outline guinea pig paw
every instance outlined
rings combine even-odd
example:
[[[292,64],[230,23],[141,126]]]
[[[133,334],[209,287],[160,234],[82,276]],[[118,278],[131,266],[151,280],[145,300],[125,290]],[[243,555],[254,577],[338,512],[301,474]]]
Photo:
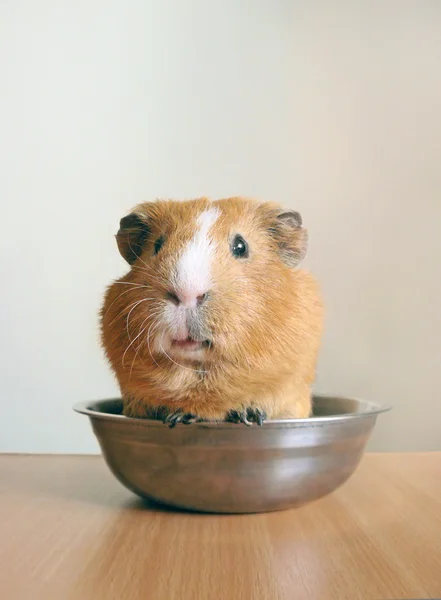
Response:
[[[252,426],[253,423],[257,423],[260,427],[266,419],[266,412],[256,408],[251,408],[251,407],[241,411],[235,410],[229,412],[226,421],[236,423],[242,423],[248,426]]]
[[[261,427],[266,419],[268,417],[267,416],[266,412],[261,410],[257,408],[252,408],[248,409],[248,419],[249,419],[255,422]]]
[[[174,428],[178,423],[190,424],[202,421],[200,418],[190,413],[185,413],[182,411],[177,411],[169,414],[163,418],[163,423],[168,425],[170,428]]]

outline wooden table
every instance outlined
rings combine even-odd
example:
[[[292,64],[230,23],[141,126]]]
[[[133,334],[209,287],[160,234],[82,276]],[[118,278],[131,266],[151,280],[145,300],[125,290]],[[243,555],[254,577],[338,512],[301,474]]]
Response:
[[[341,600],[441,597],[441,453],[428,454],[368,455],[350,481],[333,495],[297,510],[269,514],[238,516],[213,516],[171,511],[144,504],[114,480],[100,457],[0,456],[0,599],[7,600]]]

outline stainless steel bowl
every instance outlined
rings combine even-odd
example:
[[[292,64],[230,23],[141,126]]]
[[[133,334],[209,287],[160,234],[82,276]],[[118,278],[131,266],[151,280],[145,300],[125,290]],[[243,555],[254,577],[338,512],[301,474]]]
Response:
[[[268,421],[261,427],[230,423],[178,425],[172,429],[158,421],[128,418],[121,415],[121,399],[113,399],[79,404],[74,407],[76,411],[89,416],[108,466],[119,481],[136,494],[169,505],[197,511],[223,513],[251,513],[280,510],[300,505],[328,494],[345,482],[355,470],[362,456],[378,415],[387,410],[368,402],[345,398],[320,396],[314,398],[314,416],[308,419]]]

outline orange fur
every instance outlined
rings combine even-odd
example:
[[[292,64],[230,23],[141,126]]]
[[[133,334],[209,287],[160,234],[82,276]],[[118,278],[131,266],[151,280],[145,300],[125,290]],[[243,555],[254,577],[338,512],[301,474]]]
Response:
[[[108,288],[101,313],[102,341],[106,354],[120,385],[126,416],[146,417],[157,407],[164,407],[171,412],[181,410],[209,420],[223,420],[229,411],[254,406],[266,411],[268,418],[307,417],[311,409],[311,385],[314,379],[322,328],[323,309],[317,285],[312,276],[304,271],[292,268],[283,262],[278,252],[277,242],[269,232],[278,209],[276,205],[240,198],[231,198],[214,202],[204,199],[183,202],[161,201],[138,206],[134,211],[149,224],[149,233],[142,246],[142,251],[127,274]],[[220,215],[211,232],[216,245],[213,267],[213,290],[206,318],[213,335],[213,346],[205,351],[204,358],[199,363],[179,361],[179,365],[157,350],[155,343],[172,269],[178,254],[194,234],[196,216],[209,207],[219,207]],[[231,255],[228,240],[236,233],[243,235],[250,245],[250,257],[242,262]],[[153,256],[154,241],[163,234],[168,240],[159,256]],[[306,235],[303,229],[292,235]]]

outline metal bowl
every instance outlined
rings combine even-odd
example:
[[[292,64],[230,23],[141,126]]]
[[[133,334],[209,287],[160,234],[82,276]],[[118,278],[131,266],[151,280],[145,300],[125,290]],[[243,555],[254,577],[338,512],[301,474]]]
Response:
[[[138,495],[172,506],[198,511],[222,513],[255,513],[291,508],[319,498],[333,491],[346,481],[357,467],[379,414],[387,410],[368,402],[345,398],[319,396],[314,398],[314,414],[311,418],[267,421],[262,427],[228,423],[200,423],[188,425],[178,424],[173,430],[159,421],[124,417],[121,413],[122,405],[120,398],[79,404],[73,408],[89,417],[109,468],[121,483]]]

